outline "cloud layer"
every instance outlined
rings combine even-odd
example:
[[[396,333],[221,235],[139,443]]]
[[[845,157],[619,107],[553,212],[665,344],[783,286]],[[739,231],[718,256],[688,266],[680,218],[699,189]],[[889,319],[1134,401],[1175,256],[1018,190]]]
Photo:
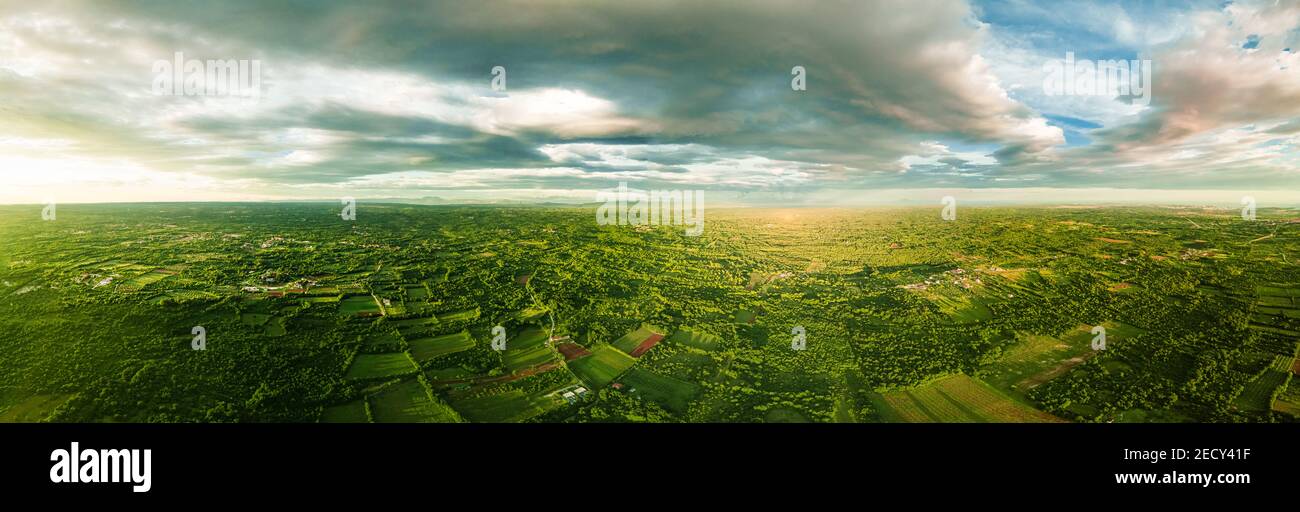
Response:
[[[1300,4],[1273,0],[1136,9],[1122,3],[913,1],[538,2],[532,1],[360,3],[314,1],[309,8],[248,3],[54,2],[8,2],[0,14],[0,115],[0,202],[33,202],[57,193],[78,200],[248,199],[356,197],[547,198],[586,199],[622,180],[639,187],[701,188],[740,195],[758,192],[820,194],[857,190],[952,188],[1077,188],[1285,190],[1300,188],[1300,167],[1295,146],[1300,133]],[[1087,59],[1149,59],[1154,71],[1150,105],[1137,105],[1122,98],[1047,96],[1041,89],[1043,63],[1068,52]],[[154,63],[181,52],[190,60],[259,60],[262,86],[259,98],[156,95]],[[791,68],[807,69],[807,90],[791,90]],[[493,67],[503,66],[505,90],[493,90]]]

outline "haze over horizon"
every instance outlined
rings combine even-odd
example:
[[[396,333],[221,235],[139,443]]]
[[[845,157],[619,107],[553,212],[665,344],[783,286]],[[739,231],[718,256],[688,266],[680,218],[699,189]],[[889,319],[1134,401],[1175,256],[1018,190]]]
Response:
[[[1205,190],[1182,191],[1130,189],[944,189],[887,189],[876,191],[853,191],[854,195],[818,194],[816,199],[765,192],[745,193],[718,193],[706,196],[705,204],[710,208],[819,208],[938,207],[942,202],[933,199],[949,196],[958,197],[963,206],[1086,207],[1136,207],[1140,206],[1237,209],[1241,207],[1239,191]],[[587,196],[545,198],[547,199],[468,197],[453,199],[438,196],[380,197],[346,197],[360,204],[397,204],[443,206],[467,206],[484,205],[518,206],[551,205],[565,207],[588,206],[600,202],[593,199],[598,190],[574,192]],[[309,197],[298,198],[138,199],[63,201],[48,197],[44,201],[0,202],[0,205],[14,206],[25,205],[40,207],[51,202],[66,205],[186,203],[265,203],[269,204],[314,203],[338,204],[341,198]],[[1288,191],[1275,191],[1253,196],[1260,208],[1300,209],[1300,199]]]
[[[1260,207],[1300,205],[1300,57],[1300,3],[1295,1],[1065,2],[935,0],[866,2],[412,2],[381,7],[336,1],[262,8],[254,18],[235,4],[48,1],[7,1],[0,18],[0,204],[184,201],[385,200],[436,198],[450,203],[585,202],[622,181],[635,188],[703,190],[712,205],[827,205],[934,204],[952,194],[965,204],[1237,204],[1242,196],[1255,197]],[[260,74],[256,98],[205,94],[158,94],[160,61],[256,60]],[[1132,61],[1150,67],[1150,84],[1136,72],[1129,96],[1050,94],[1045,85],[1052,62],[1066,59]],[[802,91],[791,86],[795,66],[805,71]]]

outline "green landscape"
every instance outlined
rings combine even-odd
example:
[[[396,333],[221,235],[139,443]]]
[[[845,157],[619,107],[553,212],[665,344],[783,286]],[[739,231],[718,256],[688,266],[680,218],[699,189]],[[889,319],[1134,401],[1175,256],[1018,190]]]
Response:
[[[1087,422],[1294,422],[1300,413],[1297,350],[1300,339],[1300,209],[1260,208],[1257,220],[1243,220],[1237,209],[1202,207],[964,207],[958,220],[941,219],[939,207],[710,209],[704,234],[687,237],[679,226],[599,226],[588,206],[445,206],[362,203],[355,221],[341,220],[337,203],[135,203],[59,205],[57,220],[42,220],[40,206],[0,205],[0,421],[7,422]],[[497,325],[505,329],[504,351],[492,347]],[[797,326],[807,333],[803,350],[791,343]],[[1105,329],[1104,350],[1096,346],[1096,329]]]

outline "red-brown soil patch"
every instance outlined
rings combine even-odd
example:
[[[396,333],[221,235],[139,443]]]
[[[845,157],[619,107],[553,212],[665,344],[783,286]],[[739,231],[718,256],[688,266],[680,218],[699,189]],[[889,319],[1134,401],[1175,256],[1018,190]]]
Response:
[[[555,348],[563,355],[566,361],[571,361],[591,354],[591,352],[584,347],[576,343],[568,342],[556,344]]]
[[[629,355],[637,359],[665,337],[661,334],[655,333],[650,336],[633,350]]]

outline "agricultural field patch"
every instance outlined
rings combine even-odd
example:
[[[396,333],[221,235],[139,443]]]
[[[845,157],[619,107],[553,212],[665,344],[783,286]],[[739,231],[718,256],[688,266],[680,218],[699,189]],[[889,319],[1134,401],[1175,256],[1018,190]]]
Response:
[[[686,327],[680,327],[669,339],[670,342],[676,343],[681,345],[706,351],[714,351],[718,350],[722,347],[723,341],[720,337],[710,334],[702,332]]]
[[[374,347],[384,347],[391,351],[396,351],[401,350],[403,343],[402,337],[392,330],[387,329],[383,329],[368,333],[363,338],[365,346]],[[376,352],[381,350],[372,350]]]
[[[594,389],[602,388],[609,385],[616,378],[634,365],[636,360],[630,356],[608,345],[601,344],[591,349],[592,355],[574,360],[567,363],[570,370],[577,376]]]
[[[767,410],[763,417],[765,423],[809,423],[810,421],[804,414],[796,410],[786,407],[777,407]]]
[[[408,355],[404,352],[396,353],[372,354],[363,353],[356,355],[347,371],[345,378],[352,380],[358,380],[382,378],[410,374],[416,372],[418,368]]]
[[[1057,337],[1021,333],[1018,337],[1018,341],[1005,351],[999,360],[981,369],[979,373],[985,381],[1000,389],[1022,394],[1039,385],[1065,373],[1075,366],[1099,354],[1092,350],[1093,326],[1080,324]],[[1141,329],[1118,322],[1102,322],[1106,330],[1108,348],[1142,333]]]
[[[272,314],[260,313],[241,313],[240,319],[245,325],[252,326],[262,326],[269,322],[272,317]]]
[[[378,423],[451,423],[463,421],[459,414],[440,400],[435,399],[418,379],[409,379],[387,388],[370,398],[370,405],[374,421]]]
[[[152,284],[160,282],[175,274],[159,269],[142,274],[126,281],[125,286],[138,290]]]
[[[405,292],[409,300],[414,301],[419,301],[427,299],[430,295],[428,289],[422,285],[415,285],[405,287]]]
[[[543,344],[536,344],[526,348],[508,348],[502,355],[502,360],[507,371],[514,373],[525,369],[555,361],[559,358],[559,354],[551,347]]]
[[[447,312],[448,313],[441,313],[437,315],[439,321],[444,323],[451,322],[468,321],[477,319],[480,314],[480,310],[477,308],[464,310]]]
[[[0,422],[38,422],[42,421],[55,409],[72,397],[68,395],[58,394],[38,394],[27,397],[5,409],[0,409]]]
[[[325,407],[322,411],[319,422],[324,423],[366,423],[370,422],[368,407],[368,403],[364,400],[357,400],[343,404]]]
[[[379,305],[372,296],[366,295],[354,295],[342,299],[339,303],[339,313],[346,316],[378,316],[382,313]]]
[[[1058,418],[1020,403],[1001,393],[985,383],[965,375],[947,376],[917,388],[896,390],[883,393],[876,400],[882,419],[889,421],[914,422],[978,422],[982,423],[1043,422],[1061,422]]]
[[[1239,407],[1251,411],[1266,411],[1272,409],[1273,403],[1277,390],[1288,383],[1291,378],[1290,370],[1284,371],[1270,366],[1261,375],[1247,383],[1241,393],[1233,403]]]
[[[668,410],[677,414],[684,414],[689,406],[690,402],[696,398],[700,391],[698,386],[689,382],[639,369],[635,367],[618,379],[624,386],[623,391],[632,395],[651,400],[659,404]]]
[[[539,415],[560,406],[561,402],[552,396],[541,396],[531,395],[519,390],[509,390],[500,393],[477,397],[453,400],[450,405],[468,421],[482,423],[510,423],[523,421]]]
[[[467,350],[474,347],[475,341],[466,330],[460,332],[425,338],[421,338],[408,341],[409,350],[413,358],[419,363],[445,355]]]
[[[587,356],[592,353],[584,347],[576,343],[570,342],[561,342],[556,344],[555,349],[563,355],[566,361],[570,361],[579,358]]]
[[[285,335],[287,331],[284,318],[276,316],[269,320],[264,326],[263,332],[266,336],[277,337]]]
[[[635,330],[626,334],[614,341],[611,345],[616,348],[634,357],[639,357],[665,337],[660,333],[661,329],[655,328],[644,324]]]
[[[507,340],[507,351],[528,349],[543,345],[547,342],[548,338],[547,332],[541,328],[536,326],[527,326],[513,337]]]
[[[528,322],[540,318],[548,313],[548,309],[541,307],[537,307],[529,307],[519,311],[515,317],[517,321],[524,322]]]

